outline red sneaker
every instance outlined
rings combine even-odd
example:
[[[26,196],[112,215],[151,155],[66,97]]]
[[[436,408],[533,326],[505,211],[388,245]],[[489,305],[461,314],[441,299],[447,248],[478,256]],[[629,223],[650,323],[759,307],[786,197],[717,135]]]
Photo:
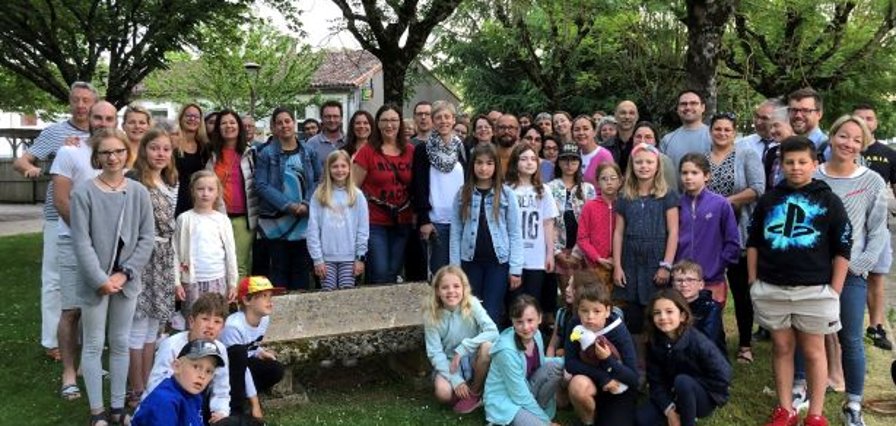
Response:
[[[790,411],[785,409],[779,405],[774,410],[769,420],[764,426],[797,426],[800,420],[798,412],[794,411]]]
[[[808,415],[805,419],[803,425],[806,426],[828,426],[828,422],[826,418],[822,415]]]
[[[468,397],[463,399],[458,400],[458,402],[454,404],[453,409],[456,413],[461,414],[466,414],[470,413],[474,411],[482,405],[482,400],[480,396],[472,394]]]

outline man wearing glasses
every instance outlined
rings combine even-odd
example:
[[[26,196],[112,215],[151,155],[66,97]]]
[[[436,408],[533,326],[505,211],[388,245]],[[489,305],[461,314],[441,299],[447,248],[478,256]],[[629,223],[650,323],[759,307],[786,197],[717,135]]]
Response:
[[[694,90],[684,90],[678,95],[677,113],[682,123],[680,127],[664,136],[659,145],[660,150],[670,158],[677,169],[683,156],[688,153],[695,152],[704,153],[709,151],[712,143],[708,126],[702,121],[705,110],[705,104],[702,96]]]
[[[320,110],[322,131],[307,141],[307,148],[314,150],[316,152],[319,165],[323,170],[323,165],[327,157],[332,151],[342,148],[344,144],[344,137],[342,131],[342,105],[337,101],[327,101],[321,106]]]
[[[79,137],[78,144],[68,144],[60,148],[50,170],[52,176],[54,204],[61,220],[58,221],[57,236],[58,256],[55,260],[60,276],[59,282],[61,315],[58,325],[58,341],[63,368],[61,396],[66,399],[73,399],[78,395],[76,371],[78,324],[80,312],[77,288],[82,285],[75,258],[74,247],[69,228],[70,216],[70,197],[75,187],[91,180],[101,172],[91,164],[92,148],[86,137]],[[98,101],[91,107],[89,115],[89,128],[91,135],[104,128],[116,129],[118,125],[117,110],[110,102]],[[109,152],[104,155],[117,155],[125,162],[127,158],[127,149],[122,152]]]
[[[413,110],[416,129],[416,135],[411,139],[411,143],[415,146],[428,141],[432,131],[433,126],[432,113],[432,104],[428,101],[421,101],[414,105],[414,110]]]
[[[827,145],[828,136],[819,127],[819,123],[823,115],[823,104],[821,96],[814,90],[810,88],[805,88],[794,91],[788,95],[788,112],[791,126],[797,135],[804,136],[811,140],[818,149],[819,156],[827,157],[830,151],[825,149],[821,145]]]

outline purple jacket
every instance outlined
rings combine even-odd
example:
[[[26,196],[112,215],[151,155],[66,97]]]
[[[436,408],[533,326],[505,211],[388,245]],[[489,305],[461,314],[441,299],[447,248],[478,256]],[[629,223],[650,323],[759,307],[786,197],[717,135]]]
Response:
[[[723,281],[726,267],[737,262],[740,255],[740,238],[734,211],[725,197],[705,189],[695,198],[685,193],[680,197],[679,234],[676,261],[687,259],[698,263],[703,269],[705,283],[715,283]]]

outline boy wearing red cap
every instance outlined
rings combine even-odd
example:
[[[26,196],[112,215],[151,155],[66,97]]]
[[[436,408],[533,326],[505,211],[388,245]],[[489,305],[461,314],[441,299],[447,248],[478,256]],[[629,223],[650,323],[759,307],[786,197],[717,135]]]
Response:
[[[224,329],[221,334],[221,340],[227,348],[229,363],[231,386],[231,413],[238,416],[244,412],[245,403],[248,398],[251,416],[261,420],[263,415],[258,397],[258,391],[264,392],[269,390],[283,378],[284,366],[277,361],[274,353],[260,346],[270,321],[270,315],[273,310],[273,297],[275,288],[265,276],[250,276],[242,279],[238,286],[238,298],[241,310],[230,315],[226,320]]]

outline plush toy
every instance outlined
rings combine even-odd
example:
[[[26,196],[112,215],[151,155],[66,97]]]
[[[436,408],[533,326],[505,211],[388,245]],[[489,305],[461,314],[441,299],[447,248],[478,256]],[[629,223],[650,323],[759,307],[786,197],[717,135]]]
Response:
[[[570,341],[579,343],[581,348],[580,353],[580,359],[590,365],[599,366],[600,361],[595,353],[594,344],[600,344],[606,346],[611,352],[610,356],[621,361],[621,357],[616,347],[604,335],[617,326],[622,322],[618,319],[598,332],[591,331],[582,325],[575,326],[570,335]],[[624,384],[620,383],[614,394],[619,394],[624,392],[629,388]]]

